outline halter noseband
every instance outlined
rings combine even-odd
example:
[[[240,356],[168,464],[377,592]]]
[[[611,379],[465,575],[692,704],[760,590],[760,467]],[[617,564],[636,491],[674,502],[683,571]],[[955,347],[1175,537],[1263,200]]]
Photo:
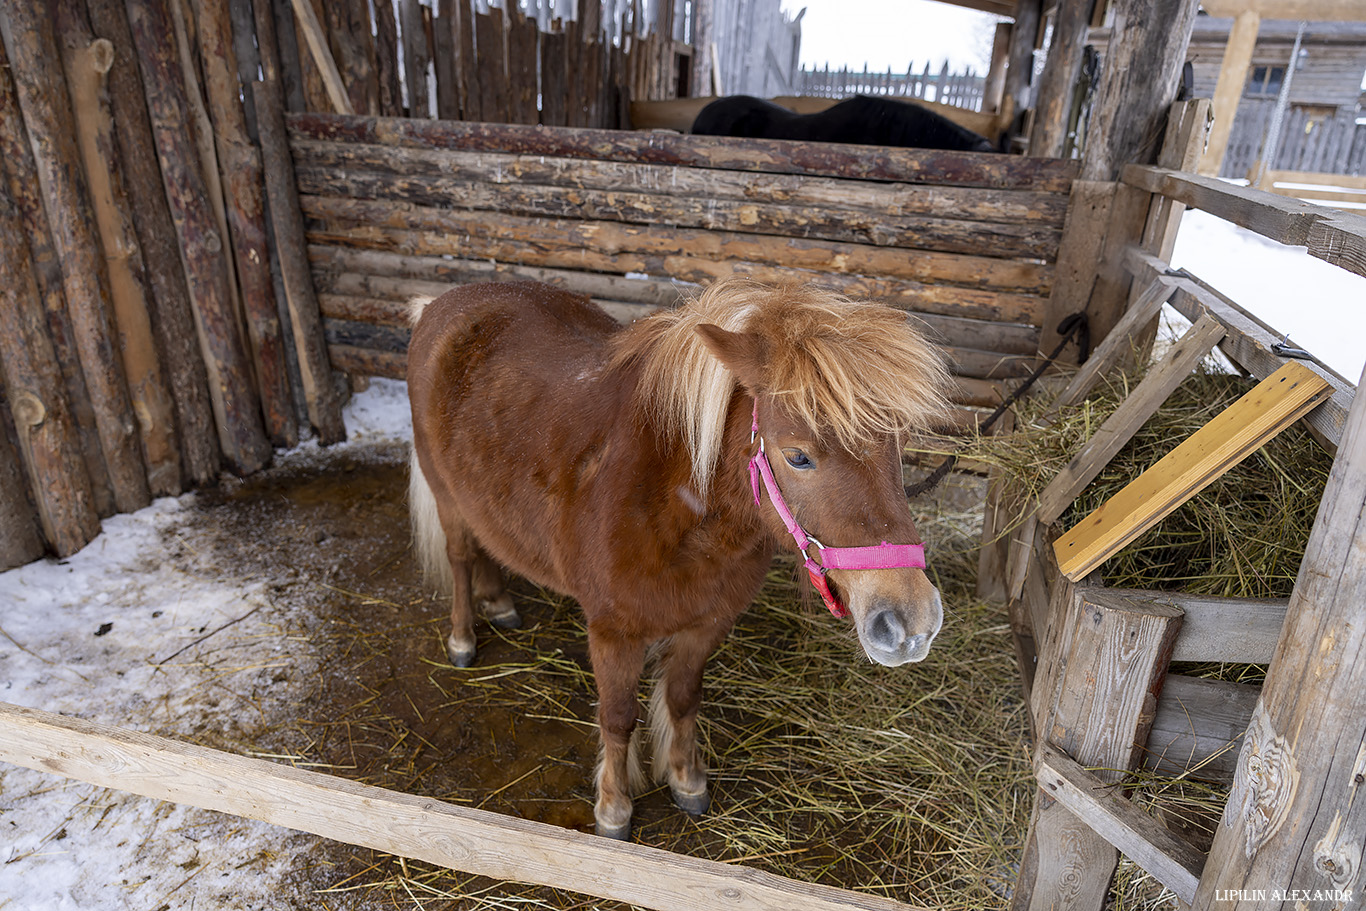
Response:
[[[829,569],[863,570],[911,567],[926,568],[923,544],[894,545],[884,541],[877,545],[856,547],[827,547],[806,532],[796,520],[782,496],[765,452],[763,438],[758,435],[758,405],[756,397],[751,432],[751,444],[758,438],[759,446],[749,462],[749,472],[756,505],[762,502],[760,487],[761,480],[776,511],[794,540],[813,584],[831,613],[838,618],[849,617],[849,611],[835,596],[826,578]],[[809,548],[813,543],[818,550],[822,561],[818,564],[810,555]]]

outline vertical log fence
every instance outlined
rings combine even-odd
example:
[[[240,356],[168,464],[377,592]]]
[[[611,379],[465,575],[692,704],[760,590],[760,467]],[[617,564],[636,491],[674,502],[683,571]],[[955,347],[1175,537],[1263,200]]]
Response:
[[[42,549],[62,556],[76,551],[98,533],[101,518],[215,480],[222,469],[245,475],[268,464],[274,446],[290,447],[311,430],[323,444],[343,440],[344,377],[331,365],[307,250],[285,114],[352,110],[361,114],[607,128],[625,126],[629,101],[673,98],[688,82],[691,5],[672,0],[649,4],[620,0],[491,5],[487,0],[405,0],[396,7],[362,0],[39,0],[0,8],[0,228],[6,239],[0,270],[6,279],[0,364],[4,395],[0,418],[0,511],[6,516],[0,570],[29,561]]]

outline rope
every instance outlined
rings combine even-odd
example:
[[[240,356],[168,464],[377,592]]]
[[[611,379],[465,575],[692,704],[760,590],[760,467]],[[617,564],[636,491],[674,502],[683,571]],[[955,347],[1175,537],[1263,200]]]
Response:
[[[985,432],[1016,402],[1025,394],[1054,363],[1068,344],[1075,339],[1079,348],[1078,363],[1084,363],[1089,356],[1090,350],[1089,322],[1084,312],[1076,312],[1061,320],[1056,330],[1062,335],[1057,345],[1039,365],[978,427],[979,434]],[[904,488],[907,498],[917,497],[935,488],[952,469],[958,460],[958,453],[952,453],[925,478]]]

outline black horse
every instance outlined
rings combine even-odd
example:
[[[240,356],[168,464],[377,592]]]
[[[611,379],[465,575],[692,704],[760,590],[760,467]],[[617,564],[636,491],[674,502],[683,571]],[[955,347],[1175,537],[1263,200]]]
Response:
[[[821,112],[810,114],[800,114],[772,102],[746,95],[722,97],[707,105],[698,115],[691,128],[693,134],[743,137],[784,139],[981,152],[992,152],[996,150],[987,139],[924,107],[911,103],[885,98],[858,95],[844,100]]]

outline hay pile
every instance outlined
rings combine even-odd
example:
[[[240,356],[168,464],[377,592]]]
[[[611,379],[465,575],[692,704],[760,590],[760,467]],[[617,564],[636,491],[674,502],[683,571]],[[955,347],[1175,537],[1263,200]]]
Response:
[[[1252,598],[1289,597],[1327,479],[1332,459],[1298,422],[1240,463],[1101,566],[1106,586],[1188,592],[1192,594]],[[1101,385],[1081,406],[1065,411],[1051,428],[1038,421],[1048,402],[1036,400],[1024,404],[1015,434],[975,442],[972,456],[999,468],[1005,489],[1017,493],[1012,502],[1020,513],[1124,399],[1140,377],[1120,375]],[[1085,490],[1058,522],[1062,528],[1074,525],[1255,385],[1250,379],[1203,369],[1191,375]]]

